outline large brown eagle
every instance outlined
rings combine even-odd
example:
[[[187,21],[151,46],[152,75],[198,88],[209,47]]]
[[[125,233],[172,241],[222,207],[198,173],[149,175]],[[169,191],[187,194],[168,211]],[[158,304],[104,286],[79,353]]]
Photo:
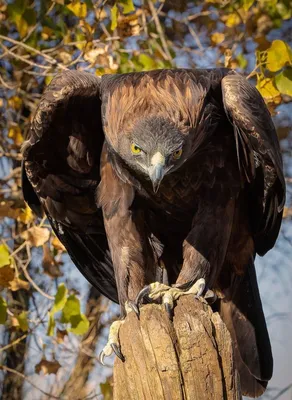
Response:
[[[279,144],[269,111],[257,90],[240,75],[227,69],[193,70],[177,69],[115,75],[105,75],[101,78],[82,72],[68,71],[56,76],[42,96],[23,147],[23,189],[25,200],[39,214],[44,210],[57,236],[65,246],[74,263],[84,275],[101,293],[121,305],[123,312],[130,306],[137,311],[136,298],[141,299],[146,293],[151,300],[160,297],[169,308],[180,293],[194,293],[202,296],[211,288],[219,296],[214,304],[230,331],[234,344],[236,365],[240,375],[243,394],[255,397],[263,393],[272,374],[273,363],[270,344],[256,279],[254,260],[256,254],[263,255],[274,246],[280,227],[285,196],[285,188]],[[115,344],[110,343],[115,350],[120,353]]]

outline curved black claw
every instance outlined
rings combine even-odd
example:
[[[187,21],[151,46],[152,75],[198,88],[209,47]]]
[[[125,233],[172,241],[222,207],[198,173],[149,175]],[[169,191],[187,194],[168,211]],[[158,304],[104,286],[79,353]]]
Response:
[[[151,288],[149,284],[148,286],[145,286],[138,294],[135,300],[135,304],[139,309],[139,306],[142,302],[146,296],[149,296]]]
[[[168,303],[164,303],[164,306],[170,320],[172,321],[173,319],[173,307]]]
[[[140,311],[138,306],[136,302],[130,301],[127,302],[127,307],[129,307],[136,315],[139,320],[140,315]]]
[[[104,366],[106,366],[105,362],[104,364],[104,359],[106,356],[105,352],[102,350],[99,355],[98,359],[100,363]]]
[[[202,297],[203,294],[205,293],[206,287],[205,283],[201,283],[203,284],[200,284],[199,289],[195,297],[197,298]]]
[[[117,344],[113,343],[115,344],[111,344],[111,347],[113,351],[116,355],[122,362],[125,362],[125,358],[121,351],[120,347]]]
[[[214,301],[216,301],[218,297],[214,291],[210,289],[208,289],[204,297],[204,298],[208,303],[210,305],[214,303],[216,302]]]

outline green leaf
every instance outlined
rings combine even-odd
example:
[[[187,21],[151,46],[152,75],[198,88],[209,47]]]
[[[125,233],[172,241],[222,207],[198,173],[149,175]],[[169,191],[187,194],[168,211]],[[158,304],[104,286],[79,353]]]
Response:
[[[292,68],[289,68],[283,71],[275,77],[275,81],[277,89],[283,94],[287,95],[292,96]]]
[[[54,313],[50,312],[48,313],[49,315],[49,319],[48,324],[47,335],[50,336],[54,336],[54,331],[56,323],[55,322],[54,317]]]
[[[150,70],[155,68],[156,67],[156,63],[155,62],[151,57],[143,53],[139,55],[138,58],[139,63],[143,65],[143,69],[146,70]]]
[[[23,311],[17,316],[16,317],[18,321],[20,329],[24,332],[27,332],[29,328],[27,317],[27,312]]]
[[[1,268],[7,265],[10,265],[10,257],[8,249],[6,245],[2,244],[1,246],[0,244],[0,268]]]
[[[74,295],[70,295],[67,300],[65,305],[63,309],[61,321],[63,323],[69,323],[72,316],[80,315],[80,302],[78,298]]]
[[[111,9],[111,29],[112,31],[116,29],[117,25],[118,9],[116,3]]]
[[[23,14],[23,17],[26,22],[31,26],[36,24],[36,14],[34,10],[30,8],[27,8]]]
[[[267,67],[270,71],[275,72],[281,69],[286,65],[288,64],[292,65],[292,51],[291,49],[284,41],[280,40],[274,40],[272,43],[271,47],[267,50],[267,62],[266,60]]]
[[[0,295],[0,324],[5,324],[7,316],[7,304],[5,300]]]
[[[74,315],[70,317],[71,328],[67,329],[71,332],[77,335],[82,335],[86,333],[88,331],[89,327],[89,322],[87,318],[84,314],[80,314],[78,315]]]
[[[133,0],[120,0],[119,3],[123,8],[123,14],[127,14],[131,12],[135,11],[135,6],[134,8]]]
[[[63,309],[66,303],[67,299],[66,299],[68,291],[65,285],[63,283],[59,285],[57,292],[55,296],[55,300],[51,312],[53,314]]]
[[[102,396],[103,394],[103,399],[106,400],[111,400],[113,397],[113,390],[112,386],[109,381],[109,379],[107,379],[106,382],[102,383],[100,383],[100,388]]]

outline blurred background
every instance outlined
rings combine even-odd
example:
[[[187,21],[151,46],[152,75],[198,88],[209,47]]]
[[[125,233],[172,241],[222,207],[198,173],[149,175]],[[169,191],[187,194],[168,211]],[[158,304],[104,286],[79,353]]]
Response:
[[[28,0],[0,1],[0,256],[0,348],[0,400],[83,399],[112,399],[112,358],[104,368],[99,363],[97,357],[106,340],[109,324],[119,315],[119,308],[101,296],[88,284],[71,262],[63,247],[52,233],[46,220],[37,220],[26,206],[22,198],[20,176],[20,148],[29,126],[30,120],[43,91],[55,74],[67,68],[85,70],[97,75],[176,67],[193,68],[230,67],[244,74],[261,92],[273,116],[282,148],[288,193],[281,233],[275,248],[263,258],[257,260],[257,273],[275,360],[275,373],[262,400],[292,400],[292,214],[291,201],[292,179],[292,49],[291,0],[215,0],[197,1],[173,0],[157,2],[149,0],[83,0]]]

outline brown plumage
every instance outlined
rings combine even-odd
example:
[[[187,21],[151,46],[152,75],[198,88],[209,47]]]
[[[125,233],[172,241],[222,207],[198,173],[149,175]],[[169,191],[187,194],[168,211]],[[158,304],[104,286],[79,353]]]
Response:
[[[243,394],[257,396],[263,393],[272,374],[272,355],[254,269],[254,258],[256,253],[263,255],[274,245],[280,227],[285,196],[285,189],[279,145],[271,117],[259,93],[243,77],[227,69],[207,70],[166,70],[120,75],[105,75],[100,79],[85,73],[69,71],[57,76],[44,93],[32,122],[31,129],[24,145],[23,191],[26,201],[37,212],[45,211],[54,230],[67,249],[74,263],[91,283],[105,295],[123,306],[126,300],[133,300],[145,284],[160,280],[186,287],[203,276],[211,287],[221,295],[214,307],[218,309],[234,340],[236,364],[240,374]]]

